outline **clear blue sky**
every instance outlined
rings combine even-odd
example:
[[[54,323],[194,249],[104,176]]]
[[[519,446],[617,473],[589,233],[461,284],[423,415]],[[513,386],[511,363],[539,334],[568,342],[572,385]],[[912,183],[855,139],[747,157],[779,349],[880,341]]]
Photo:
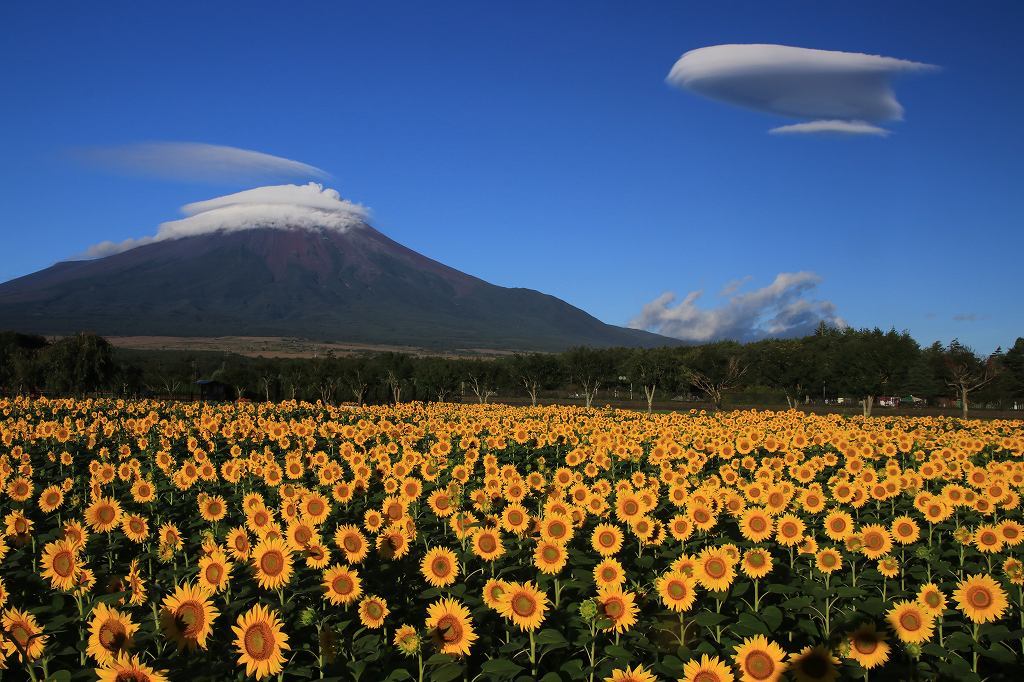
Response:
[[[151,141],[194,141],[252,149],[312,164],[334,175],[326,184],[372,209],[376,227],[415,250],[500,285],[531,287],[560,297],[612,323],[625,324],[662,292],[704,290],[703,307],[726,305],[718,292],[731,281],[750,276],[746,291],[767,286],[779,272],[812,271],[823,279],[810,296],[833,303],[837,314],[854,326],[906,327],[922,344],[957,337],[987,352],[1024,334],[1021,266],[1024,213],[1024,2],[890,2],[266,3],[5,3],[0,8],[0,281],[36,271],[100,241],[148,235],[186,203],[248,188],[250,184],[180,182],[113,174],[75,161],[74,148]],[[772,43],[884,55],[939,65],[942,71],[899,78],[894,87],[906,113],[888,138],[768,135],[767,129],[793,121],[703,98],[665,83],[671,65],[687,50],[723,43]]]

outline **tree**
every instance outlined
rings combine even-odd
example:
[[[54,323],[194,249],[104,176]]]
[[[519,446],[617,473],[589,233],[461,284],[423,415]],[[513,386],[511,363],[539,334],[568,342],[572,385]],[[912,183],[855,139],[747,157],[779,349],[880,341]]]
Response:
[[[640,348],[632,351],[627,358],[624,368],[630,380],[640,384],[643,388],[647,404],[647,414],[651,414],[656,390],[668,381],[672,364],[671,357],[667,349],[648,349]]]
[[[693,348],[687,355],[685,362],[680,369],[681,377],[713,403],[715,410],[721,410],[725,394],[738,387],[749,366],[742,358],[740,345],[733,342],[722,342]]]
[[[401,403],[401,394],[403,389],[412,376],[413,364],[409,355],[402,353],[389,352],[380,355],[380,363],[383,370],[384,380],[391,394],[393,404]]]
[[[45,381],[44,366],[40,359],[41,352],[49,345],[44,337],[3,331],[0,335],[0,392],[8,392],[17,394],[37,390]]]
[[[821,373],[821,356],[814,352],[815,348],[799,339],[773,340],[760,341],[747,347],[748,363],[760,381],[760,385],[765,385],[782,391],[789,408],[796,408],[812,386],[818,385],[816,379]]]
[[[578,346],[571,349],[563,355],[570,379],[582,389],[584,395],[586,408],[590,408],[602,383],[613,373],[613,369],[610,365],[609,356],[606,352],[592,348]]]
[[[1014,403],[1014,409],[1020,409],[1016,406],[1024,399],[1024,338],[1018,337],[1013,345],[1005,354],[1003,360],[1003,377],[1001,381],[1002,393]]]
[[[969,394],[990,384],[998,377],[1001,371],[1001,365],[994,354],[985,360],[978,357],[973,350],[954,339],[946,350],[946,382],[948,386],[956,391],[960,398],[963,418],[967,419]]]
[[[468,360],[464,366],[464,372],[467,384],[476,397],[479,403],[486,404],[497,392],[497,388],[500,382],[501,367],[497,362],[490,360]]]
[[[845,330],[838,348],[842,365],[840,380],[843,385],[862,397],[863,416],[871,416],[875,396],[899,392],[905,388],[909,369],[921,351],[918,345],[907,332],[897,333],[894,329],[884,332],[877,328],[871,330]]]
[[[530,397],[532,407],[537,405],[540,390],[554,386],[560,378],[560,366],[556,357],[550,354],[538,353],[515,354],[510,361],[510,371],[517,381],[523,385]]]
[[[444,402],[459,389],[460,374],[454,362],[446,358],[428,358],[418,358],[413,371],[413,381],[418,393],[422,391],[426,395],[440,402]]]
[[[112,347],[106,340],[99,336],[89,333],[81,333],[61,339],[48,347],[44,353],[47,385],[57,392],[82,394],[96,391],[110,385],[115,369],[112,357]]]

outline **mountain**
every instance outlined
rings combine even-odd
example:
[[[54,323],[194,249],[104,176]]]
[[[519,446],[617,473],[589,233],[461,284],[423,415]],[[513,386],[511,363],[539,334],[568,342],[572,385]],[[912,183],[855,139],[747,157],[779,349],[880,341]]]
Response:
[[[279,226],[215,231],[153,242],[95,260],[68,261],[0,285],[0,327],[55,336],[85,330],[111,336],[283,336],[325,341],[416,346],[437,349],[561,350],[574,345],[635,347],[669,345],[679,342],[652,333],[609,325],[558,298],[529,289],[499,287],[439,263],[395,242],[362,221],[347,230]]]

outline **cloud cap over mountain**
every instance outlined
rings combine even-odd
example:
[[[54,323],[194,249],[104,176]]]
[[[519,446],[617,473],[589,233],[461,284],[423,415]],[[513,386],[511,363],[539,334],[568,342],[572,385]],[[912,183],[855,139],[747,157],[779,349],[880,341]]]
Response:
[[[879,135],[880,129],[867,123],[902,120],[904,110],[892,91],[891,80],[896,75],[934,70],[934,65],[884,56],[768,44],[728,44],[700,48],[686,52],[674,65],[666,79],[670,84],[722,102],[786,117],[832,124],[789,128],[783,131],[789,133],[841,132],[851,134]],[[843,126],[842,122],[860,124]]]
[[[90,247],[83,255],[87,258],[103,257],[153,242],[221,231],[235,231],[260,228],[293,229],[320,229],[345,231],[363,223],[368,218],[368,210],[362,206],[343,199],[337,191],[312,182],[305,185],[284,185],[260,187],[208,200],[186,204],[181,210],[186,218],[161,223],[156,235],[117,242],[106,241]]]

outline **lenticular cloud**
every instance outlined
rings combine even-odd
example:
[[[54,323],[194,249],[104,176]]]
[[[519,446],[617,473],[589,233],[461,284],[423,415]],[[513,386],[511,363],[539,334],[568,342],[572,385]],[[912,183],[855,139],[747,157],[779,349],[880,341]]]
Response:
[[[895,75],[933,70],[932,65],[890,57],[766,44],[734,45],[704,47],[687,52],[676,62],[666,80],[673,85],[727,103],[809,122],[776,128],[771,132],[792,134],[823,133],[886,135],[887,131],[871,123],[902,120],[904,110],[892,91],[891,80]]]
[[[156,235],[116,243],[108,241],[90,247],[83,256],[89,258],[104,257],[149,243],[221,231],[234,231],[262,228],[289,229],[316,229],[346,231],[363,223],[368,217],[367,208],[343,199],[337,191],[315,183],[303,185],[281,185],[256,188],[204,201],[187,204],[181,210],[186,217],[179,220],[165,222],[160,225]]]

